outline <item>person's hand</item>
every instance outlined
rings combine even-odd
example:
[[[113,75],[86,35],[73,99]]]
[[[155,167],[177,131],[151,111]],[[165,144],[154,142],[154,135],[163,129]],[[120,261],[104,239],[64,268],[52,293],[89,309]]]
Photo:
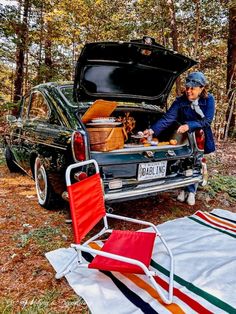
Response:
[[[155,132],[151,129],[147,129],[143,131],[143,136],[146,138],[152,137],[152,136],[154,133]]]
[[[188,124],[183,124],[185,125],[181,125],[177,130],[177,133],[184,133],[188,131],[189,129],[189,128]]]

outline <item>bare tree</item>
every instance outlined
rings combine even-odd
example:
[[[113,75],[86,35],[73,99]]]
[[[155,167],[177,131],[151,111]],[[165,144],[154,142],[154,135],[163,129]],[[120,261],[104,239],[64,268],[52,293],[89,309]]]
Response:
[[[229,21],[228,44],[227,67],[227,77],[228,103],[228,107],[226,115],[226,119],[227,123],[226,125],[224,138],[227,139],[228,135],[232,135],[234,131],[235,127],[235,101],[236,101],[235,97],[236,91],[236,4],[233,0],[229,8]]]
[[[201,17],[200,4],[200,0],[195,0],[196,6],[196,23],[195,36],[194,43],[195,41],[194,49],[195,53],[194,51],[194,58],[196,58],[198,54],[198,49],[199,37],[200,21]]]
[[[176,51],[178,51],[178,33],[176,19],[175,12],[174,1],[172,0],[167,0],[166,4],[168,5],[168,8],[170,16],[171,31],[171,35],[173,43],[173,49]],[[176,83],[176,94],[179,95],[181,94],[181,83],[180,78],[177,78]]]
[[[46,23],[45,41],[45,81],[49,81],[52,79],[53,75],[53,71],[52,52],[52,48],[51,31],[52,31],[51,28],[50,22]]]
[[[24,63],[26,47],[26,43],[28,35],[28,20],[29,4],[30,6],[29,0],[24,0],[23,5],[21,1],[19,3],[19,11],[21,12],[23,6],[23,16],[22,21],[19,21],[19,25],[17,37],[16,59],[16,69],[14,85],[14,94],[13,101],[16,102],[21,99],[22,93],[23,84],[24,76]]]

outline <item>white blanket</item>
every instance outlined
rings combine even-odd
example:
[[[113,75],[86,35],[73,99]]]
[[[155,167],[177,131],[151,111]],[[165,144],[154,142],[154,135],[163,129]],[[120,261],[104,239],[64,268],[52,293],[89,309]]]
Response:
[[[167,306],[163,303],[145,276],[105,272],[89,269],[76,269],[69,273],[66,277],[69,284],[77,294],[83,297],[93,314],[170,313],[236,313],[236,214],[220,209],[216,209],[209,213],[198,211],[194,215],[166,222],[158,227],[171,249],[175,259],[174,292],[173,304]],[[164,289],[167,285],[168,265],[168,257],[158,238],[156,242],[151,265],[159,272],[160,282]],[[74,250],[62,248],[45,254],[47,258],[56,271],[61,270],[70,257],[74,254]]]

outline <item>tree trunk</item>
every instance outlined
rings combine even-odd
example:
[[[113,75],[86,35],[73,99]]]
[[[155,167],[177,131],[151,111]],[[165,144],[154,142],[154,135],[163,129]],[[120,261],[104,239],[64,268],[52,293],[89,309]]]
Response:
[[[235,103],[235,99],[234,94],[235,96],[236,82],[236,4],[232,4],[229,10],[229,23],[228,44],[227,67],[227,77],[228,103],[228,107],[226,115],[227,126],[225,130],[225,134],[224,138],[227,139],[228,135],[230,136],[234,134],[233,133],[235,128],[235,114],[234,109]]]
[[[42,83],[43,79],[42,78],[43,74],[42,73],[42,57],[43,39],[44,28],[43,11],[43,3],[40,8],[40,16],[39,20],[40,26],[40,32],[39,45],[38,60],[37,75],[36,80],[36,84]]]
[[[23,90],[24,94],[27,93],[29,84],[29,66],[28,62],[29,64],[28,59],[29,59],[28,48],[26,49],[25,58],[25,65],[24,80],[24,88]]]
[[[171,33],[173,44],[173,49],[176,51],[178,51],[178,34],[177,25],[176,21],[174,4],[173,0],[167,0],[167,3],[170,15]],[[176,94],[179,95],[181,94],[181,82],[179,77],[176,81]]]
[[[19,23],[19,30],[17,43],[16,54],[16,68],[14,86],[14,94],[13,101],[15,102],[19,101],[22,95],[23,82],[24,78],[24,58],[26,46],[26,42],[28,30],[28,18],[29,4],[29,0],[25,0],[23,6],[23,21]],[[20,8],[21,10],[21,6],[20,4]]]
[[[29,79],[29,29],[28,25],[26,30],[25,47],[25,52],[24,73],[24,83],[23,92],[24,94],[27,93],[30,88]],[[29,6],[28,17],[29,22],[31,18],[31,6]]]
[[[52,59],[52,47],[51,32],[51,28],[49,24],[46,25],[45,43],[45,65],[46,69],[45,74],[45,81],[51,81],[51,80],[53,76],[53,71],[52,64],[53,66]]]
[[[199,34],[200,20],[201,16],[200,11],[200,0],[197,0],[196,3],[196,23],[195,38],[194,57],[195,58],[197,58],[198,54],[198,48]]]
[[[229,113],[228,115],[228,119],[226,125],[225,132],[225,136],[224,138],[226,141],[229,133],[230,127],[230,123],[232,120],[233,115],[235,107],[236,94],[236,90],[234,90],[231,94],[231,98],[229,100],[230,107],[229,105],[228,109]]]
[[[20,100],[22,93],[23,78],[24,64],[24,49],[17,47],[16,54],[16,69],[14,85],[14,95],[13,100],[14,102],[18,102]]]

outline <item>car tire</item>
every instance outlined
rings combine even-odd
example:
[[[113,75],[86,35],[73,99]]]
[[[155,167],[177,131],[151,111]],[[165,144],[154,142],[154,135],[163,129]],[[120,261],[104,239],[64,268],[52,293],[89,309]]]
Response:
[[[42,163],[40,158],[36,157],[34,165],[34,170],[35,186],[38,199],[38,203],[43,207],[47,209],[53,209],[53,208],[55,204],[55,194],[51,186],[48,175],[47,171]]]
[[[10,172],[20,172],[21,169],[17,165],[15,162],[15,159],[12,152],[8,146],[7,146],[5,150],[5,158],[7,166]]]

